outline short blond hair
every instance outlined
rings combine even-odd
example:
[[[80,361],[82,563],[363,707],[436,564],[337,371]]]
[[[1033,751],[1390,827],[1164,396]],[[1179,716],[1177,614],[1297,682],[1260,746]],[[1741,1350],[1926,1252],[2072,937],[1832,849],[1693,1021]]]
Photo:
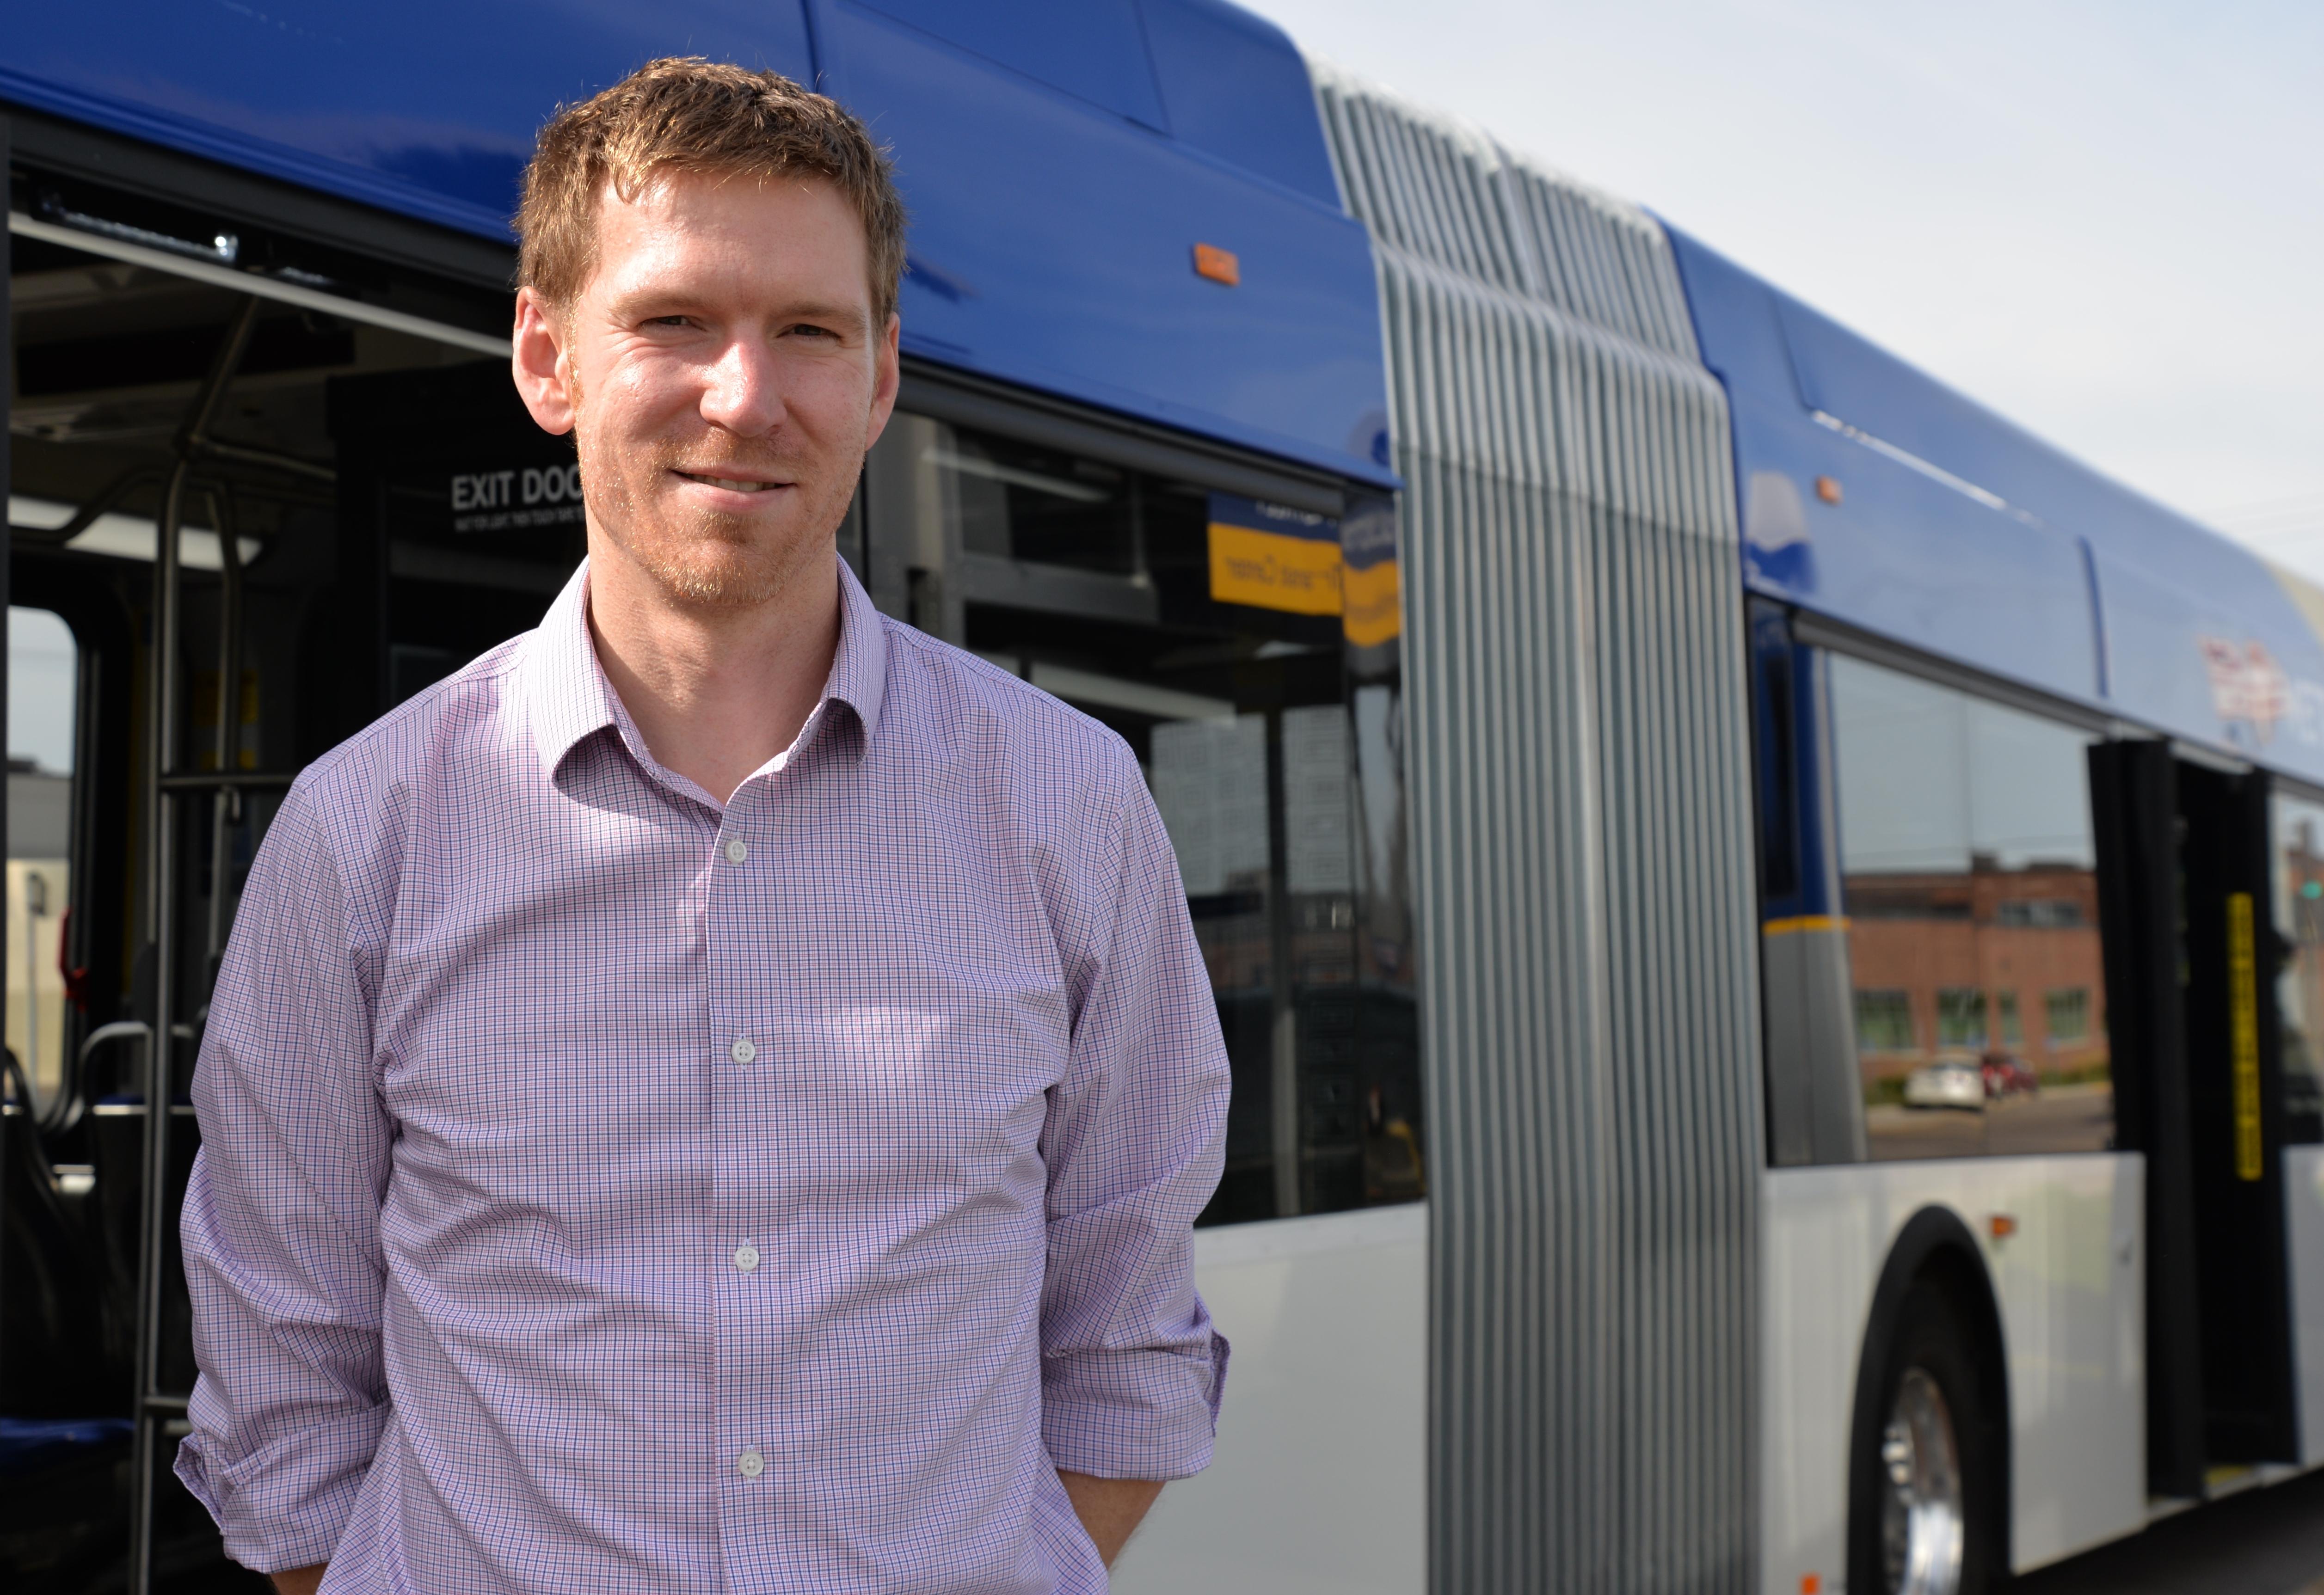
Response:
[[[778,74],[691,57],[652,60],[586,102],[561,107],[539,134],[535,156],[527,168],[516,226],[521,240],[519,280],[558,308],[569,307],[596,270],[598,203],[609,187],[624,202],[634,199],[659,174],[681,171],[770,179],[809,174],[830,181],[856,210],[865,232],[876,331],[894,311],[905,256],[906,215],[887,152],[874,143],[862,123],[836,102]]]

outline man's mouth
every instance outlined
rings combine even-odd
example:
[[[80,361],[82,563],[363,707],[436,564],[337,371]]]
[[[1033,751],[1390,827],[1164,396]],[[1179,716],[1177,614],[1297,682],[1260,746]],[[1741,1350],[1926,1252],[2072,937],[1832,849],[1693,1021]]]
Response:
[[[787,482],[710,475],[677,469],[674,473],[685,480],[728,491],[749,493],[765,492],[789,485]]]

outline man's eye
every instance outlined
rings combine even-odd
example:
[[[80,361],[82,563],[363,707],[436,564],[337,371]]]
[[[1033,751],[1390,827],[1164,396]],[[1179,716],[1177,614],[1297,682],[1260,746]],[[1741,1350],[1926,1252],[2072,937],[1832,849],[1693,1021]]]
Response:
[[[648,325],[660,327],[683,327],[691,325],[690,318],[681,315],[671,315],[650,318]]]
[[[803,324],[794,327],[792,330],[795,335],[814,338],[828,338],[835,336],[830,329],[811,324]]]

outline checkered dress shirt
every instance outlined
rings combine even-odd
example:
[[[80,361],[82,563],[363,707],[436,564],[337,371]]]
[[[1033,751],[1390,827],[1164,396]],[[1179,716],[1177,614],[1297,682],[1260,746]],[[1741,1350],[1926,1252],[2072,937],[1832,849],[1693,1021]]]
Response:
[[[1190,1225],[1217,1181],[1229,1080],[1214,1008],[1166,832],[1122,741],[1019,680],[882,616],[843,568],[843,634],[823,696],[795,742],[724,803],[656,762],[598,666],[587,624],[586,565],[532,632],[401,707],[300,776],[260,850],[215,994],[194,1090],[204,1141],[181,1218],[201,1374],[177,1469],[246,1565],[269,1571],[330,1561],[327,1591],[1101,1591],[1107,1580],[1054,1471],[1158,1480],[1207,1463],[1227,1353],[1192,1285]]]

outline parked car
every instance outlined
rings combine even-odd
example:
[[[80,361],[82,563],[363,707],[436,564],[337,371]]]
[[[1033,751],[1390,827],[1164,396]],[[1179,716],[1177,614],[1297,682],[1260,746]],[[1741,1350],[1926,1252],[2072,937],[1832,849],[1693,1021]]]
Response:
[[[2039,1093],[2039,1081],[2034,1071],[2019,1056],[1997,1047],[1984,1053],[1980,1066],[1986,1095],[1991,1101],[2019,1094],[2033,1095]]]
[[[1982,1111],[1987,1099],[1987,1089],[1980,1065],[1969,1058],[1941,1058],[1913,1072],[1906,1080],[1902,1096],[1906,1108],[1944,1108]]]

